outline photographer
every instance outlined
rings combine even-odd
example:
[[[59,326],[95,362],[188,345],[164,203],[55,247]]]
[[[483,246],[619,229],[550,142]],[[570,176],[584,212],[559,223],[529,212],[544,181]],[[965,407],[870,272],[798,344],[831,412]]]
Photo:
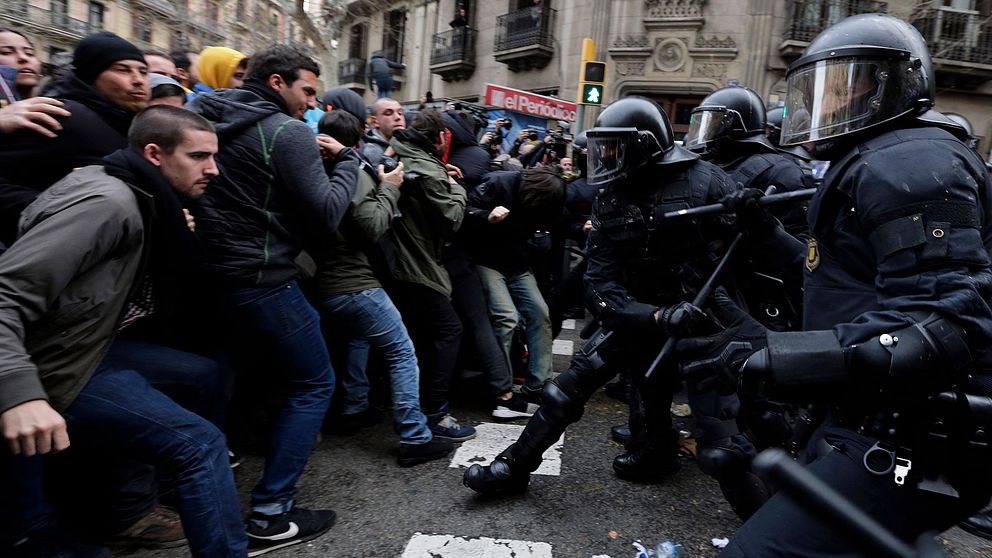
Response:
[[[502,152],[502,145],[507,131],[511,129],[513,124],[509,118],[501,117],[494,122],[491,130],[487,130],[478,143],[489,152],[491,159],[499,156]]]

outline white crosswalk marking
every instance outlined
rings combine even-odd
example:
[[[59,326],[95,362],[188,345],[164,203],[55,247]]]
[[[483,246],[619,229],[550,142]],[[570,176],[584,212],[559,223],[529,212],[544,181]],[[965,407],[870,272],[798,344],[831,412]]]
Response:
[[[405,548],[401,558],[552,558],[552,546],[546,543],[482,537],[469,539],[447,535],[427,535],[416,532]]]
[[[553,342],[552,352],[556,355],[560,355],[571,356],[574,351],[574,342],[570,340],[555,339]]]
[[[573,330],[576,328],[576,320],[574,319],[566,319],[562,321],[562,329]]]
[[[503,450],[518,439],[525,425],[509,424],[482,423],[475,426],[477,433],[477,437],[463,443],[455,452],[451,461],[450,467],[455,468],[462,467],[467,468],[476,463],[484,465],[488,464]],[[561,450],[564,443],[564,435],[555,444],[544,453],[541,465],[533,474],[559,476],[561,469]]]

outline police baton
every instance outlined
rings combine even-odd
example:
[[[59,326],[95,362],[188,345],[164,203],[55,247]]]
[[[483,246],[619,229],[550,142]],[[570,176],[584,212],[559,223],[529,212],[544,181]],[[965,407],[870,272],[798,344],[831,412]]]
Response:
[[[688,218],[715,215],[734,211],[721,203],[713,204],[663,213],[664,219],[683,219]],[[757,199],[758,206],[766,206],[794,200],[810,199],[818,189],[810,188],[792,191],[779,194],[767,194]]]
[[[811,511],[815,516],[845,535],[850,536],[863,545],[872,549],[869,555],[897,558],[945,558],[945,554],[931,533],[925,533],[916,540],[914,549],[860,509],[833,488],[797,463],[783,449],[771,448],[762,452],[754,459],[753,466],[756,471],[777,486],[790,498]]]
[[[698,307],[702,305],[715,289],[717,282],[731,262],[744,236],[744,232],[739,232],[735,237],[712,273],[703,286],[698,292],[692,301],[693,305]],[[649,380],[657,368],[668,359],[673,352],[677,341],[675,337],[670,335],[645,374],[644,379]],[[717,208],[721,210],[726,210],[721,203],[707,206],[665,214],[666,218],[674,213],[679,215],[683,211],[693,211],[694,209]],[[758,200],[774,197],[773,192],[777,189],[773,184],[766,189],[765,195]],[[718,213],[718,211],[710,213]]]

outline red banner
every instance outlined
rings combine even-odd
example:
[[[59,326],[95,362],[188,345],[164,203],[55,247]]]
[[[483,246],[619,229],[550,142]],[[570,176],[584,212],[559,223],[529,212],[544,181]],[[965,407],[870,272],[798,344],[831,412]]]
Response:
[[[577,104],[558,99],[497,85],[487,83],[485,90],[485,104],[494,107],[533,115],[549,119],[573,122],[576,121]]]

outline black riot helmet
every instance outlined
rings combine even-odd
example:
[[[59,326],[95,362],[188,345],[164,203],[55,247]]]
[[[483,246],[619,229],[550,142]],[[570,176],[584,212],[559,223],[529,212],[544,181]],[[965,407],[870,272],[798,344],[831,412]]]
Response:
[[[764,135],[765,131],[766,117],[764,102],[758,94],[749,88],[738,86],[731,86],[717,90],[705,98],[700,105],[692,109],[689,129],[684,139],[684,146],[695,153],[715,155],[721,145],[729,142],[761,144],[770,150],[774,148]]]
[[[586,130],[575,135],[572,142],[572,156],[573,166],[582,176],[586,176],[587,172],[587,164],[588,142]]]
[[[586,131],[587,136],[589,173],[587,181],[591,185],[604,185],[627,178],[638,169],[649,164],[672,164],[695,159],[699,157],[676,145],[668,116],[656,102],[645,97],[630,96],[613,102],[604,108],[597,119],[594,127]]]
[[[779,146],[781,137],[782,126],[784,111],[784,107],[777,107],[766,111],[766,135],[769,141],[775,146]]]
[[[813,144],[814,155],[830,157],[841,153],[839,149],[867,136],[870,131],[902,117],[913,117],[924,114],[932,105],[935,94],[932,64],[924,39],[914,27],[901,19],[885,14],[864,14],[849,17],[826,29],[813,40],[802,56],[791,65],[787,74],[787,96],[781,141],[783,145]]]

